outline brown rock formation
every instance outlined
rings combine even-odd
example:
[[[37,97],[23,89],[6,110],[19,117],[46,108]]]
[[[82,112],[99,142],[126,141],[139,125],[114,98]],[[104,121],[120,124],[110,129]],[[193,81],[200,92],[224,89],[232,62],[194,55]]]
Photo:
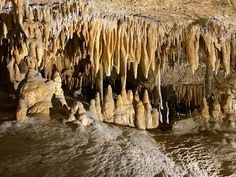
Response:
[[[114,112],[115,106],[114,101],[112,95],[112,89],[110,85],[109,85],[107,89],[106,94],[104,101],[103,110],[102,112],[104,116],[104,121],[109,123],[113,123],[114,121]]]
[[[127,116],[125,107],[123,99],[121,95],[118,95],[116,102],[116,107],[114,117],[114,123],[116,124],[123,125],[127,125],[127,118],[128,118]]]
[[[136,118],[135,123],[137,127],[137,128],[145,130],[146,128],[146,122],[145,113],[145,109],[143,104],[142,101],[139,101],[136,106]]]

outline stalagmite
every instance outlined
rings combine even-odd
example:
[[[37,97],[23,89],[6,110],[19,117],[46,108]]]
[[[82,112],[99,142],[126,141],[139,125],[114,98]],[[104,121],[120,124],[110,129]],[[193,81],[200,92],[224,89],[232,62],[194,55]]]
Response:
[[[228,89],[227,92],[226,99],[224,100],[223,111],[225,114],[230,114],[234,112],[232,107],[233,105],[233,97],[234,97],[230,89]]]
[[[210,118],[209,108],[206,98],[203,98],[203,106],[201,110],[201,115],[203,118],[205,124],[209,122]]]
[[[149,95],[148,96],[148,91],[145,89],[143,97],[143,103],[146,104],[150,104]]]
[[[155,108],[153,108],[152,111],[152,124],[151,128],[153,129],[158,127],[159,125],[159,114],[157,109]]]
[[[55,72],[53,76],[53,80],[55,85],[55,97],[61,102],[62,106],[64,106],[68,107],[67,103],[65,99],[64,92],[62,89],[62,81],[59,73],[57,72]]]
[[[103,106],[103,112],[102,110],[104,117],[104,121],[109,123],[113,123],[114,121],[114,117],[113,119],[115,106],[114,103],[114,101],[112,95],[112,89],[110,85],[109,85],[107,89],[107,90]]]
[[[92,112],[95,117],[95,118],[99,120],[99,118],[97,114],[96,104],[94,99],[93,98],[90,102],[89,111]]]
[[[143,101],[139,101],[136,106],[136,110],[135,115],[136,113],[136,118],[135,122],[136,126],[138,129],[142,129],[144,130],[146,129],[146,125],[145,110],[144,106],[142,102]]]
[[[212,115],[213,118],[215,123],[217,124],[221,124],[223,122],[223,118],[224,118],[223,114],[221,110],[221,107],[217,99],[215,99],[213,104]]]
[[[117,124],[121,125],[125,125],[127,124],[127,120],[126,111],[123,100],[121,96],[122,95],[118,95],[116,102],[116,107],[114,117],[114,123]]]
[[[100,94],[99,95],[98,91],[95,97],[95,101],[96,109],[98,117],[102,122],[103,120],[103,118],[101,109]]]
[[[152,107],[150,103],[146,103],[144,104],[145,112],[146,126],[147,129],[152,129],[153,127],[153,122],[152,111]]]
[[[124,89],[122,89],[121,92],[121,97],[124,104],[125,105],[128,103],[126,90]]]
[[[126,111],[127,109],[127,115],[128,125],[132,127],[135,127],[134,123],[135,117],[135,112],[133,100],[133,92],[130,90],[129,89],[127,96],[128,103],[127,106]]]
[[[77,102],[78,106],[78,109],[75,115],[76,118],[80,121],[82,125],[86,127],[93,123],[93,120],[86,115],[86,110],[84,108],[83,104],[79,101]]]

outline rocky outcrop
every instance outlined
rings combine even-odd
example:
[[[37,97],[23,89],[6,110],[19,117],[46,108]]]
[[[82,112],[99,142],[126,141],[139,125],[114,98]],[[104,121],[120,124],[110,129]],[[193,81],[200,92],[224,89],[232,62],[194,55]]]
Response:
[[[21,85],[19,89],[20,91],[19,97],[20,101],[19,100],[19,105],[16,116],[17,120],[21,120],[19,121],[25,120],[24,116],[28,114],[40,114],[49,115],[49,108],[52,107],[51,101],[53,94],[50,92],[48,92],[48,87],[45,81],[41,78],[37,78],[35,70],[32,69],[31,68],[27,74],[26,80],[22,81],[23,82],[22,87]]]
[[[93,119],[91,119],[91,118],[87,116],[86,111],[84,108],[83,104],[79,101],[75,101],[77,102],[74,102],[69,112],[69,116],[68,120],[67,120],[64,122],[72,123],[84,126],[85,127],[87,127],[93,123]]]
[[[55,81],[48,81],[44,79],[39,75],[38,75],[34,69],[29,69],[25,80],[22,81],[19,85],[19,104],[18,109],[16,115],[16,119],[20,121],[26,120],[28,115],[40,114],[45,116],[48,117],[50,112],[50,108],[52,107],[52,98],[54,94],[57,99],[58,97],[61,102],[62,102],[62,105],[66,104],[67,106],[65,99],[64,94],[61,87],[61,82],[57,81],[61,79],[58,73],[54,80]]]

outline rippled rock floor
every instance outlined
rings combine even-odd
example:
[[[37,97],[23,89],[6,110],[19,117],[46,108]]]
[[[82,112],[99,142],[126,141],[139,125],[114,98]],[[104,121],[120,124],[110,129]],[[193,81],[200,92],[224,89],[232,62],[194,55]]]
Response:
[[[236,133],[214,132],[216,133],[205,132],[194,134],[176,135],[170,132],[151,131],[153,132],[140,131],[132,128],[115,126],[103,123],[95,122],[92,127],[85,129],[78,127],[73,127],[59,122],[55,120],[48,122],[41,119],[33,118],[24,123],[18,123],[14,121],[6,121],[0,125],[0,176],[6,177],[19,176],[25,177],[29,176],[33,177],[50,176],[48,177],[66,176],[70,177],[77,176],[169,176],[236,176],[236,149],[229,144],[222,145],[221,141],[223,136],[236,136]]]

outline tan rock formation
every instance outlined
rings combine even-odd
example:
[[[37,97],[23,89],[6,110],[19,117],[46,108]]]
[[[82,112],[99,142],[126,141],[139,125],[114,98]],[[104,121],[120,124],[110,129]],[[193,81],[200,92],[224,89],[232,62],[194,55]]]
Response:
[[[116,107],[114,117],[114,123],[116,124],[123,125],[127,125],[127,118],[126,109],[124,104],[123,99],[121,95],[118,95],[116,102]]]
[[[86,110],[85,110],[83,105],[79,100],[77,103],[78,109],[75,115],[76,118],[80,121],[82,125],[86,127],[92,124],[93,122],[93,120],[86,115]]]
[[[135,112],[133,100],[133,92],[130,90],[129,89],[127,96],[128,103],[126,109],[127,115],[128,125],[132,127],[135,127],[134,120],[135,122]]]
[[[234,96],[231,91],[232,90],[228,89],[226,95],[227,93],[226,97],[225,101],[224,99],[223,111],[225,114],[230,114],[234,113],[233,106],[233,100]]]
[[[62,89],[62,81],[59,73],[57,72],[55,72],[53,78],[55,89],[55,93],[54,93],[56,98],[59,99],[63,107],[65,105],[67,107],[68,107],[67,103],[65,99],[64,92]]]
[[[112,89],[110,85],[109,85],[107,89],[105,99],[104,98],[103,110],[102,112],[104,116],[104,121],[109,123],[113,123],[114,121],[114,116],[113,118],[114,114],[115,106],[114,101],[112,95]]]
[[[223,121],[224,116],[221,110],[221,107],[217,99],[215,99],[213,105],[212,115],[215,122],[219,124],[221,124]]]
[[[99,92],[98,91],[95,97],[95,103],[96,107],[97,115],[99,119],[99,120],[103,121],[103,118],[101,105],[100,96]]]
[[[151,129],[157,128],[159,125],[159,113],[157,109],[155,108],[153,108],[152,111],[152,119],[151,126],[152,124]]]
[[[77,113],[79,106],[78,102],[74,102],[69,111],[69,116],[68,120],[64,121],[67,122],[72,122],[76,120],[75,114]]]
[[[19,101],[17,110],[16,115],[16,120],[22,122],[26,120],[27,120],[27,106],[24,100],[25,99],[20,99],[20,101]]]
[[[208,123],[210,119],[209,107],[207,102],[206,98],[203,98],[203,106],[201,110],[201,115],[203,119],[204,124],[205,123]]]
[[[135,122],[136,126],[138,129],[142,129],[145,130],[146,128],[146,124],[145,113],[145,109],[143,104],[142,101],[139,101],[136,106],[136,118]]]
[[[93,98],[90,102],[89,111],[92,112],[96,119],[99,119],[97,113],[96,104],[94,99]]]
[[[154,127],[153,124],[152,108],[152,107],[150,103],[145,103],[144,105],[145,109],[145,112],[146,126],[147,129],[152,129]]]
[[[36,73],[34,69],[30,69],[27,74],[26,79],[26,81],[21,81],[24,82],[19,90],[20,90],[20,95],[19,107],[17,111],[17,120],[24,120],[25,114],[25,113],[27,109],[27,114],[38,114],[49,115],[49,108],[52,107],[51,101],[52,97],[52,95],[49,91],[48,86],[42,78],[36,78]]]

